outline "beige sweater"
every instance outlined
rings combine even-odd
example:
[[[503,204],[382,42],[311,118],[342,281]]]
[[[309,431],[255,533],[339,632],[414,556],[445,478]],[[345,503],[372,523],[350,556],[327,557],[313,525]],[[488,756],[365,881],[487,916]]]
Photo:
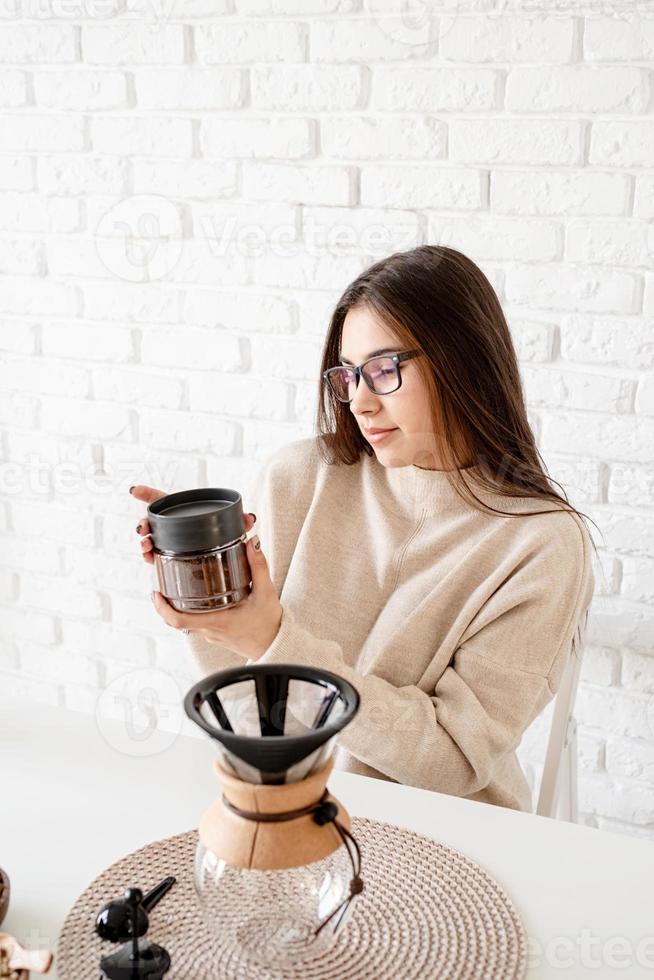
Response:
[[[315,438],[304,438],[275,451],[263,464],[251,490],[243,493],[244,508],[257,514],[256,529],[284,610],[279,634],[258,662],[291,662],[329,669],[350,681],[362,696],[359,713],[338,739],[335,768],[523,810],[532,810],[530,789],[514,752],[526,728],[554,696],[570,651],[581,646],[594,587],[590,537],[581,519],[564,511],[513,518],[483,513],[464,502],[449,485],[445,473],[411,466],[387,468],[364,453],[356,465],[325,465],[318,455]],[[192,633],[186,637],[201,675],[249,662],[247,658]],[[554,503],[484,494],[482,498],[505,511],[552,509]]]

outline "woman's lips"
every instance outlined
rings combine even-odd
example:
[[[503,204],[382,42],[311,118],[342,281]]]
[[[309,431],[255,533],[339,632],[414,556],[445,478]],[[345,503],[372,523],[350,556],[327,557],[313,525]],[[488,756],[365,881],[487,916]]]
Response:
[[[392,434],[393,432],[398,431],[397,427],[392,429],[382,431],[375,433],[366,433],[366,437],[368,441],[372,443],[376,443],[380,442]]]

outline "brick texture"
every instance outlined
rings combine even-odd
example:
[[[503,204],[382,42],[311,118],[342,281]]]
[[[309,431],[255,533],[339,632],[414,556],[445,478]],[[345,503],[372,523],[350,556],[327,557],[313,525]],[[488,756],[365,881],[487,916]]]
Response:
[[[126,491],[135,482],[172,490],[200,484],[249,486],[260,461],[277,447],[312,433],[322,344],[334,301],[361,269],[392,251],[438,241],[462,250],[480,265],[498,292],[518,351],[529,414],[550,473],[600,526],[597,584],[578,703],[582,821],[654,839],[654,283],[654,92],[654,16],[641,9],[615,17],[593,10],[526,17],[514,3],[497,12],[423,4],[416,16],[398,17],[398,3],[366,0],[187,0],[147,24],[124,5],[109,20],[88,10],[80,19],[46,3],[35,18],[4,17],[0,38],[0,466],[0,684],[21,696],[91,712],[102,687],[132,668],[157,667],[186,681],[189,669],[182,647],[155,615],[147,596],[150,571],[140,560],[134,526],[143,509]],[[536,790],[548,720],[541,718],[519,749]]]

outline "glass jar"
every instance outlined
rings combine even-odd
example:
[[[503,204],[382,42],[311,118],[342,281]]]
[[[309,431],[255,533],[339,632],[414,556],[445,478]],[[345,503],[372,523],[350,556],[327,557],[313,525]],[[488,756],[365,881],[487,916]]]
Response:
[[[246,536],[245,531],[241,538],[221,548],[187,553],[164,552],[153,547],[154,563],[160,590],[179,611],[190,612],[204,612],[232,606],[248,596],[250,589],[251,575],[246,550]]]
[[[175,609],[182,612],[206,612],[233,606],[249,595],[252,578],[246,550],[247,535],[244,522],[241,495],[236,491],[224,488],[205,488],[166,495],[148,506],[147,514],[152,535],[154,567],[159,589]]]

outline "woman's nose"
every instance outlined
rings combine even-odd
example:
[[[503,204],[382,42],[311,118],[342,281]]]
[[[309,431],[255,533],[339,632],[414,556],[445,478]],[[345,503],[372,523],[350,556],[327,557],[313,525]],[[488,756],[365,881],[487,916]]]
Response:
[[[358,383],[355,393],[350,402],[351,410],[356,414],[360,411],[362,406],[373,406],[378,400],[378,396],[369,389],[363,377],[360,377]]]

